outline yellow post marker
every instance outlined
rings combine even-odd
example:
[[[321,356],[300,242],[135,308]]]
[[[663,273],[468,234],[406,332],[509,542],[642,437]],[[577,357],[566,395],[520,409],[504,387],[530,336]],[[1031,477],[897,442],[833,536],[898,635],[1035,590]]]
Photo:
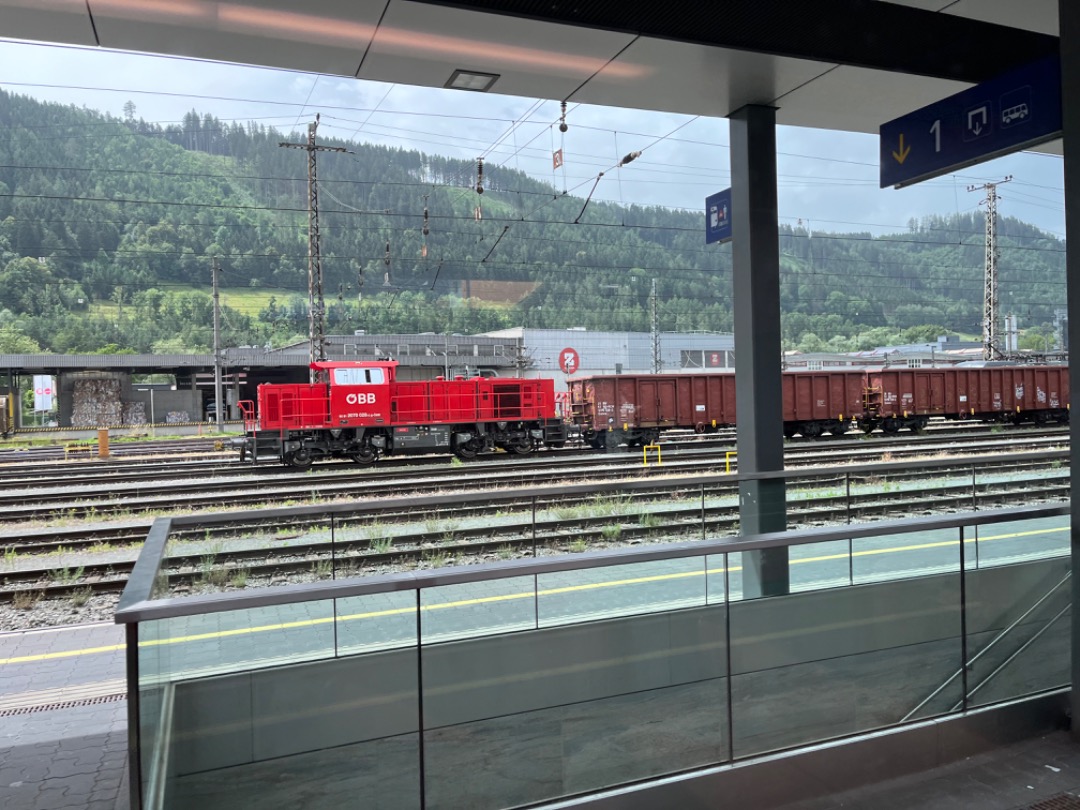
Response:
[[[657,444],[650,444],[648,445],[643,445],[643,466],[649,466],[648,457],[648,451],[653,450],[656,452],[657,466],[662,466],[661,446]]]
[[[732,459],[737,457],[737,451],[727,451],[725,454],[725,472],[730,474],[732,465]]]

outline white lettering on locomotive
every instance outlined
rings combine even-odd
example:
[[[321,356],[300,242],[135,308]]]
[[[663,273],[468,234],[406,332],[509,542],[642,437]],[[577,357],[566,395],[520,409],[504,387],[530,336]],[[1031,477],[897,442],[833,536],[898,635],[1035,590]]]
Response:
[[[373,393],[363,393],[355,394],[351,393],[346,395],[345,399],[347,403],[351,405],[362,404],[375,404],[376,400],[376,395]]]

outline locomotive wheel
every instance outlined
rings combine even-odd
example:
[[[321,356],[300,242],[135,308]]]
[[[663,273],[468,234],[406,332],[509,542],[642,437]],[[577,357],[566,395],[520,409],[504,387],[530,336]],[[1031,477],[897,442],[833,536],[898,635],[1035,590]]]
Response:
[[[464,460],[471,460],[476,458],[478,454],[478,448],[474,447],[471,442],[468,442],[457,446],[454,451],[458,457]]]
[[[527,455],[533,452],[533,447],[531,441],[527,440],[521,440],[523,441],[513,443],[507,446],[507,450],[518,455]]]
[[[359,451],[350,454],[350,457],[355,463],[363,465],[369,465],[374,464],[378,456],[371,447],[364,447]]]
[[[286,464],[297,469],[306,469],[311,466],[313,460],[310,454],[305,449],[301,448],[293,452],[286,454],[284,459]]]

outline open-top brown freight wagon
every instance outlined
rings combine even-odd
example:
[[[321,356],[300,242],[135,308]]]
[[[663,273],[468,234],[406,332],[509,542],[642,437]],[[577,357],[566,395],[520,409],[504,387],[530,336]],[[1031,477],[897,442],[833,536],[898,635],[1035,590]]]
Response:
[[[701,433],[736,424],[735,377],[730,373],[688,373],[684,374],[590,376],[570,380],[570,420],[581,429],[584,440],[597,447],[604,446],[610,435],[619,443],[635,446],[655,442],[663,430],[677,428],[693,429]],[[784,433],[789,437],[798,434],[814,437],[827,433],[842,434],[852,426],[852,419],[862,411],[865,391],[865,373],[845,371],[821,371],[817,372],[785,372],[782,379]]]
[[[904,428],[919,430],[934,416],[950,419],[1043,424],[1050,422],[1066,423],[1069,419],[1069,375],[1066,366],[1004,365],[991,364],[987,366],[916,369],[880,369],[866,372],[866,405],[856,420],[866,433],[879,427],[888,434]]]

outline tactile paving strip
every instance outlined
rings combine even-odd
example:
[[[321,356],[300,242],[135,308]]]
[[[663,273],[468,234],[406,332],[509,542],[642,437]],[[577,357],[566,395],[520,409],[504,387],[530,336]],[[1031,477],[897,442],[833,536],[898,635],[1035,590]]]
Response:
[[[1029,805],[1025,810],[1080,810],[1080,797],[1070,793],[1062,793]]]
[[[127,695],[123,693],[83,699],[67,701],[57,703],[18,707],[0,711],[0,718],[23,715],[47,711],[108,703],[126,700]]]

